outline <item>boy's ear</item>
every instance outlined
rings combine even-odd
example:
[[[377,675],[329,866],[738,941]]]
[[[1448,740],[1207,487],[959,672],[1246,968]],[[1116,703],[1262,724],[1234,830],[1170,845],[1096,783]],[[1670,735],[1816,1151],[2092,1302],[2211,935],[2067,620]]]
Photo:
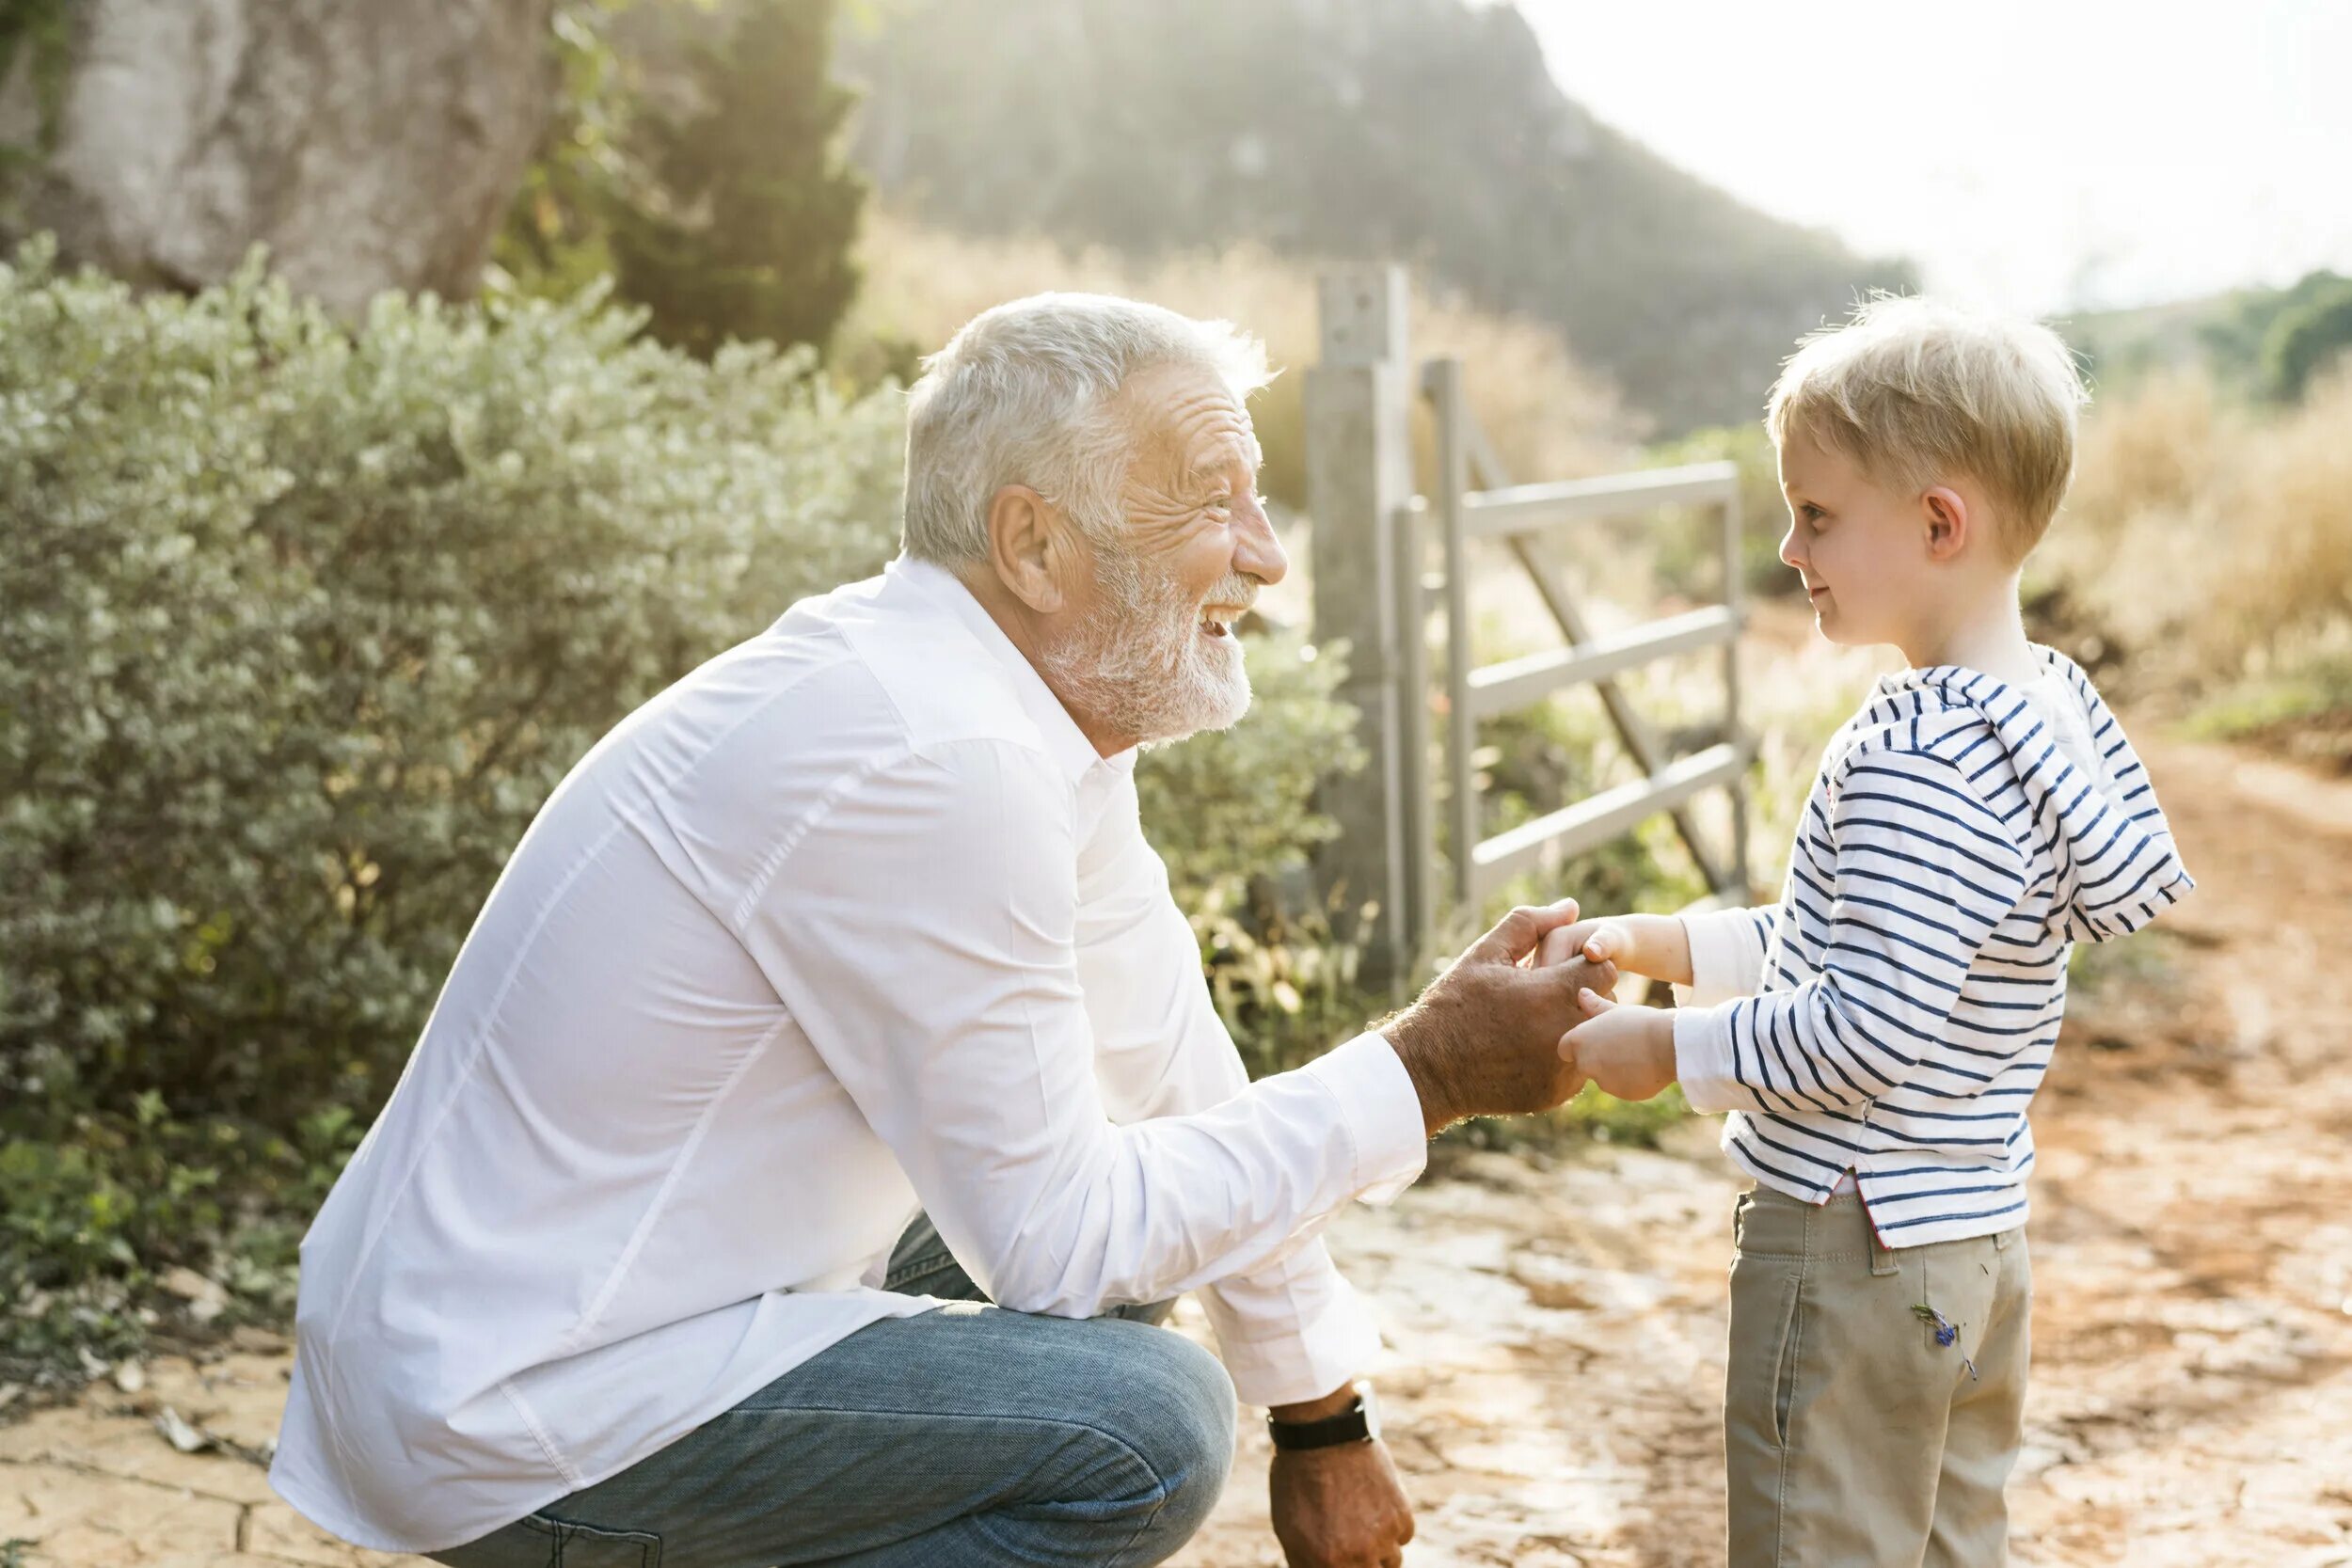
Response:
[[[1947,486],[1934,486],[1923,493],[1919,503],[1926,527],[1926,543],[1930,561],[1941,562],[1956,559],[1967,544],[1973,521],[1966,500],[1955,490]]]

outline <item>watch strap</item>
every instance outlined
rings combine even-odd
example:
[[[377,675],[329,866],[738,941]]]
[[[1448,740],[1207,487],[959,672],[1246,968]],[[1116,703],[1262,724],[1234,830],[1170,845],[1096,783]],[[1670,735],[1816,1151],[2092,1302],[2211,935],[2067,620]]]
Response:
[[[1373,1435],[1364,1398],[1359,1392],[1350,1408],[1335,1415],[1303,1422],[1286,1422],[1268,1417],[1268,1431],[1275,1449],[1287,1451],[1308,1450],[1369,1440]]]

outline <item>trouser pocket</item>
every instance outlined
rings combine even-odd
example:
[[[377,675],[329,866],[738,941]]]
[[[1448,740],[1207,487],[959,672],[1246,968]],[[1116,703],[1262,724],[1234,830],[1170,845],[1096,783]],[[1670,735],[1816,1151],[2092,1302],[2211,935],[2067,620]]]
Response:
[[[548,1540],[549,1550],[545,1568],[660,1568],[662,1549],[660,1536],[649,1532],[610,1529],[532,1514],[522,1523]]]
[[[1776,1439],[1785,1447],[1789,1439],[1791,1413],[1803,1338],[1802,1308],[1802,1275],[1792,1272],[1786,1284],[1780,1316],[1773,1397],[1773,1429]]]

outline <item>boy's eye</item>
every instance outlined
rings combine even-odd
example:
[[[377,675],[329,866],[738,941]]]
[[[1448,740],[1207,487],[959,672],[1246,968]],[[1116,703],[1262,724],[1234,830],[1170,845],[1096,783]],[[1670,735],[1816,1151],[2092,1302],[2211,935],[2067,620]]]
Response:
[[[1820,508],[1810,503],[1805,503],[1800,507],[1800,515],[1808,522],[1818,522],[1827,515]]]

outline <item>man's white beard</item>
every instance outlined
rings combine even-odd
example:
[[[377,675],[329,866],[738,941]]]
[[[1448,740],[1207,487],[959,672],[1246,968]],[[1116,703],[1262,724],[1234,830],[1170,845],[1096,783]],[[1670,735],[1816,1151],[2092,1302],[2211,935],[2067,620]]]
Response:
[[[1171,577],[1151,571],[1132,557],[1105,558],[1102,564],[1104,600],[1098,611],[1067,641],[1041,653],[1045,674],[1062,700],[1099,730],[1134,737],[1144,744],[1180,739],[1200,731],[1228,728],[1248,711],[1251,691],[1237,631],[1214,639],[1200,629],[1202,604],[1242,605],[1254,598],[1257,583],[1246,578],[1228,578],[1201,600],[1189,601]]]

